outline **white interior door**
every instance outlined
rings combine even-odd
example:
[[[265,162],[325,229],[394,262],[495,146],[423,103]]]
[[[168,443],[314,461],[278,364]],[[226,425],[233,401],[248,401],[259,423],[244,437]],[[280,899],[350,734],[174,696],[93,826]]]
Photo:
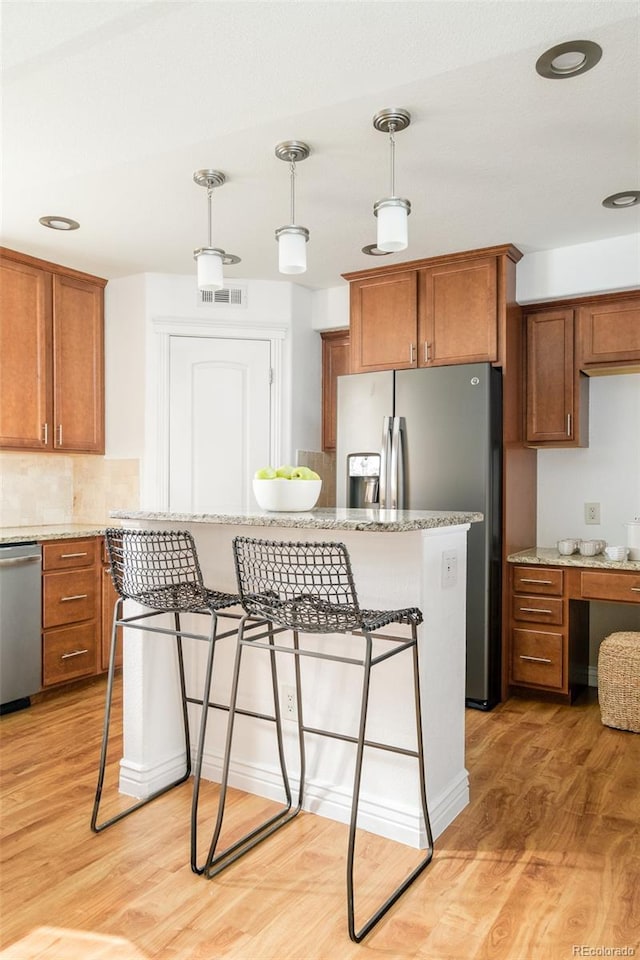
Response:
[[[255,505],[252,489],[252,479],[256,469],[270,462],[271,391],[270,380],[270,344],[267,340],[177,336],[170,336],[169,409],[169,510],[196,513],[210,513],[226,509],[238,510]]]

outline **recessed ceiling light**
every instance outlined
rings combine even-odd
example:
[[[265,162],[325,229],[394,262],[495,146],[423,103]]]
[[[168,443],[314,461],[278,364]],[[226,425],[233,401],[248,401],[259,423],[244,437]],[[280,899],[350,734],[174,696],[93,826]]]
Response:
[[[80,224],[76,220],[61,216],[44,216],[39,219],[40,224],[52,229],[64,231],[75,230],[79,228]]]
[[[589,70],[598,63],[602,55],[602,49],[596,42],[581,40],[561,43],[551,48],[541,55],[536,63],[536,70],[543,78],[560,79],[576,76]]]
[[[602,201],[602,205],[609,208],[619,209],[640,204],[640,191],[636,190],[629,190],[613,194],[607,197]]]
[[[384,256],[388,255],[391,251],[380,250],[376,244],[368,244],[362,248],[362,252],[367,255],[372,256]]]

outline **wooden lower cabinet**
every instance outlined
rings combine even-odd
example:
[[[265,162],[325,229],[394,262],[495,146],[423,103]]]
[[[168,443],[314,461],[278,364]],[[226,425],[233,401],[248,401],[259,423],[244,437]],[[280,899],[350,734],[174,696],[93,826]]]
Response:
[[[567,573],[564,569],[539,566],[513,565],[511,569],[511,612],[509,636],[509,687],[511,693],[542,694],[569,704],[587,684],[589,643],[589,604],[571,601]]]
[[[82,539],[67,539],[43,543],[42,616],[43,688],[94,675],[100,671],[99,642],[101,631],[101,602],[99,537]]]

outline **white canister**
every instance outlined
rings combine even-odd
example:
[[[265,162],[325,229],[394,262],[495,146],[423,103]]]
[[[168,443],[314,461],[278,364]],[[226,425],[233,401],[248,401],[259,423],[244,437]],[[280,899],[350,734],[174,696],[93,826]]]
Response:
[[[627,544],[629,548],[629,560],[640,560],[640,517],[636,517],[634,520],[626,523],[627,529]]]

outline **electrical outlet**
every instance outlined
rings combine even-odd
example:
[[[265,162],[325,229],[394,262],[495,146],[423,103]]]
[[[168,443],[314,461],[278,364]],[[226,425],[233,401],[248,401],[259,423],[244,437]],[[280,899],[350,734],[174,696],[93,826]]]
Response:
[[[297,720],[298,716],[296,692],[295,686],[287,684],[280,684],[281,700],[281,707],[283,718],[291,720]]]
[[[600,524],[600,503],[596,502],[585,502],[584,507],[584,518],[586,524]]]
[[[450,587],[455,585],[457,581],[457,550],[450,550],[442,552],[442,570],[441,581],[443,587]]]

